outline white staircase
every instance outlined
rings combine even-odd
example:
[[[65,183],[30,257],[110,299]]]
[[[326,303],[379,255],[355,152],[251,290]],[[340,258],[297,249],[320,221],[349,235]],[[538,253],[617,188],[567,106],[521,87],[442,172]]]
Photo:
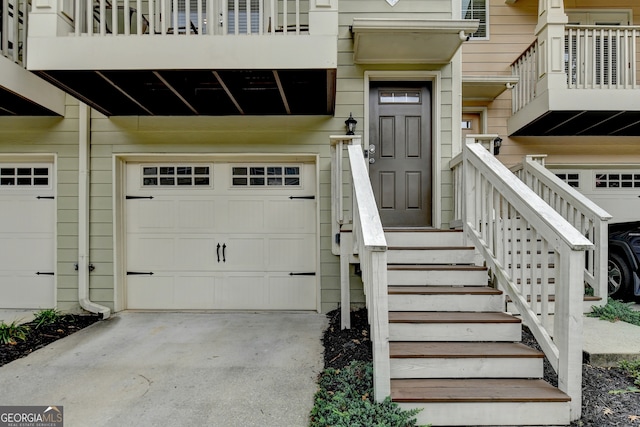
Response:
[[[543,354],[521,344],[521,321],[504,311],[505,303],[503,293],[487,286],[488,276],[474,247],[462,247],[462,233],[456,231],[392,229],[384,231],[388,246],[388,289],[391,389],[391,399],[406,409],[421,408],[417,424],[430,424],[434,426],[569,425],[570,413],[568,396],[543,380]]]

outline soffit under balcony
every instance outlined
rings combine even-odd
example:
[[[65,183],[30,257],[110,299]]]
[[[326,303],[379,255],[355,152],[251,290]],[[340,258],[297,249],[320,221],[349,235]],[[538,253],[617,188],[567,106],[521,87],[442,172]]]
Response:
[[[354,18],[351,28],[354,39],[354,62],[360,64],[444,64],[449,62],[469,35],[476,31],[479,24],[479,20],[437,20],[366,18]]]
[[[640,136],[640,105],[638,101],[639,89],[564,89],[558,88],[541,93],[511,116],[507,121],[508,135],[513,136]]]
[[[37,71],[39,75],[107,116],[190,116],[267,115],[332,115],[335,107],[335,69],[275,70],[225,70],[206,69],[206,70],[62,70]]]
[[[0,55],[0,116],[60,116],[64,114],[65,94],[58,89],[24,69],[23,67]]]
[[[518,83],[519,79],[517,76],[462,76],[462,93],[464,101],[490,102],[494,100],[505,91],[512,88]]]
[[[640,111],[625,111],[574,110],[570,111],[549,111],[529,123],[510,136],[640,136]]]

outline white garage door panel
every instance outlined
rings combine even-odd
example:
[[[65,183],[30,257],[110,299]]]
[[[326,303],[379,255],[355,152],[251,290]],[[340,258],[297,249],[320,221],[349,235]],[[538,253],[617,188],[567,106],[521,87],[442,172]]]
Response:
[[[160,233],[172,233],[185,230],[192,233],[195,229],[201,232],[210,232],[214,229],[218,217],[214,210],[215,204],[214,200],[171,200],[169,195],[156,196],[152,199],[143,199],[129,200],[127,204],[127,228],[137,232]]]
[[[24,234],[26,235],[0,235],[0,271],[31,271],[33,275],[38,271],[53,272],[53,255],[52,234],[42,233],[46,235]]]
[[[24,309],[53,308],[55,300],[54,285],[54,276],[29,274],[28,275],[18,272],[9,272],[3,271],[0,275],[0,295],[2,295],[0,308]]]
[[[55,202],[53,194],[52,164],[6,164],[0,163],[0,308],[19,309],[55,308],[55,241]],[[41,170],[36,175],[35,168]],[[20,168],[20,173],[14,173]]]
[[[273,271],[283,271],[298,272],[303,271],[307,272],[311,271],[315,271],[315,240],[313,235],[279,235],[271,236],[268,242],[268,250],[267,252],[269,269]]]
[[[273,275],[269,277],[269,285],[272,297],[271,303],[275,309],[298,309],[311,310],[315,309],[315,304],[310,304],[316,300],[316,289],[315,278],[312,276],[279,276]]]
[[[127,271],[154,275],[127,275],[127,307],[134,309],[261,309],[314,310],[317,305],[317,281],[314,275],[290,275],[297,273],[315,274],[317,268],[316,201],[305,197],[315,193],[315,165],[298,165],[304,175],[300,185],[272,187],[266,186],[231,186],[230,165],[211,165],[212,176],[211,185],[199,187],[191,185],[181,189],[141,186],[140,164],[129,164],[128,196],[135,196],[126,201],[127,235]]]

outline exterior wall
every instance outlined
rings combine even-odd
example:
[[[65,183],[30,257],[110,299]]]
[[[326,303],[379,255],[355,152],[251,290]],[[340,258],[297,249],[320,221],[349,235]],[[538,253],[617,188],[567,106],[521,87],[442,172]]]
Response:
[[[338,71],[335,117],[348,117],[351,111],[358,122],[358,130],[364,134],[363,144],[368,147],[368,117],[364,117],[365,105],[368,101],[368,95],[365,91],[365,72],[390,72],[400,80],[410,80],[412,76],[427,71],[437,71],[441,73],[440,87],[433,90],[440,90],[440,106],[433,106],[434,111],[439,108],[441,116],[437,124],[435,119],[433,124],[439,126],[439,133],[433,137],[433,144],[438,144],[440,157],[439,169],[439,189],[434,189],[434,198],[440,191],[440,203],[441,227],[447,228],[453,214],[452,176],[448,165],[453,149],[452,143],[454,134],[459,135],[459,129],[454,129],[452,124],[460,121],[452,118],[460,114],[455,105],[460,88],[460,81],[454,81],[455,69],[458,63],[456,59],[451,63],[444,66],[438,65],[397,65],[353,64],[353,39],[349,30],[354,18],[442,19],[454,19],[460,12],[451,8],[458,2],[447,0],[401,0],[393,8],[383,1],[340,0],[339,11]]]
[[[457,126],[460,107],[459,56],[447,65],[358,65],[353,63],[353,39],[349,30],[354,17],[445,19],[459,18],[459,11],[452,9],[452,0],[402,0],[393,8],[383,1],[341,0],[339,19],[337,87],[335,116],[280,117],[106,117],[94,111],[91,117],[90,198],[90,261],[96,268],[90,275],[90,300],[113,309],[121,309],[113,278],[118,272],[117,248],[113,245],[122,243],[120,238],[115,238],[116,180],[118,174],[115,156],[131,154],[171,154],[296,153],[319,155],[319,195],[321,302],[322,312],[335,308],[340,300],[339,258],[332,254],[329,135],[345,134],[344,120],[352,113],[358,121],[357,133],[366,134],[365,106],[368,102],[365,73],[388,73],[398,80],[410,80],[426,72],[439,76],[434,88],[439,94],[431,98],[441,103],[432,109],[438,115],[433,124],[437,131],[433,139],[439,168],[434,175],[438,188],[434,193],[440,200],[441,210],[438,214],[442,227],[447,227],[452,214],[452,179],[448,164],[453,148],[452,141],[460,136]],[[65,311],[78,309],[78,275],[74,268],[78,255],[78,177],[79,107],[76,100],[67,95],[66,115],[62,118],[0,117],[0,160],[5,153],[45,153],[57,156],[57,277],[58,308]],[[364,301],[360,279],[352,275],[352,303],[361,305]]]
[[[492,102],[484,105],[488,107],[486,132],[500,135],[503,140],[498,159],[509,166],[520,163],[525,154],[547,154],[546,164],[565,164],[569,165],[590,164],[640,164],[640,149],[638,145],[638,138],[630,137],[511,137],[507,137],[507,120],[511,114],[511,93],[507,90]],[[513,4],[505,4],[504,0],[490,0],[490,40],[472,40],[463,45],[463,75],[511,75],[510,66],[528,47],[535,39],[535,27],[537,23],[538,7],[538,0],[519,0]],[[623,9],[633,11],[633,24],[638,24],[640,17],[640,4],[633,0],[621,0],[614,2],[599,0],[564,0],[564,9]],[[462,101],[464,106],[476,106],[480,104]]]
[[[97,268],[91,275],[91,299],[98,303],[113,307],[113,279],[114,269],[113,246],[113,156],[118,154],[167,153],[185,154],[196,153],[218,154],[227,153],[298,153],[319,155],[320,183],[320,262],[322,311],[333,310],[340,298],[339,262],[337,257],[331,254],[330,168],[329,135],[344,133],[344,118],[314,117],[122,117],[108,118],[94,112],[92,119],[91,186],[91,261]],[[354,303],[362,303],[365,299],[354,283]]]
[[[65,118],[12,117],[8,116],[0,117],[0,161],[16,159],[15,155],[32,155],[39,154],[56,157],[55,167],[57,171],[55,178],[56,185],[55,192],[57,211],[56,237],[57,241],[56,272],[55,280],[57,288],[57,308],[61,310],[75,310],[79,309],[78,298],[78,275],[73,266],[77,262],[78,228],[78,205],[77,201],[78,187],[78,104],[72,97],[66,96]]]

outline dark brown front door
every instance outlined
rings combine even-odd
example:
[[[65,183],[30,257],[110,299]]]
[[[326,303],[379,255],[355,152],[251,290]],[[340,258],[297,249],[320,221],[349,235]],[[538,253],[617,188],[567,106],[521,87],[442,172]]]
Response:
[[[381,216],[383,226],[400,227],[404,226],[417,227],[432,225],[431,180],[431,98],[430,83],[426,82],[415,83],[401,82],[375,82],[370,85],[370,123],[369,128],[371,149],[370,154],[370,176],[374,193]]]

